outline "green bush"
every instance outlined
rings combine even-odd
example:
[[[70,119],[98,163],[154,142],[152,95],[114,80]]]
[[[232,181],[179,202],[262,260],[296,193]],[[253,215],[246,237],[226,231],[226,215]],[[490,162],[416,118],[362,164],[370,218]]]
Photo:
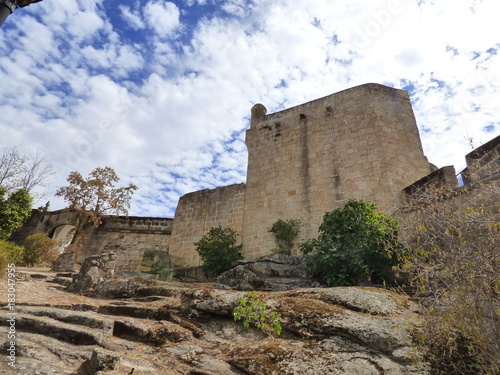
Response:
[[[369,278],[375,282],[382,282],[388,275],[392,266],[399,264],[403,249],[398,240],[399,227],[396,220],[386,215],[377,212],[377,205],[359,200],[350,200],[343,208],[326,213],[322,223],[319,228],[319,234],[317,238],[303,242],[300,246],[305,262],[309,269],[312,276],[318,278],[328,285],[332,286],[355,285],[365,278]]]
[[[21,266],[25,264],[24,261],[24,248],[15,245],[14,243],[0,239],[0,253],[7,259],[8,263],[12,263],[17,266]]]
[[[208,233],[203,236],[199,241],[195,243],[196,250],[199,254],[202,261],[202,267],[205,273],[209,276],[216,276],[230,269],[233,262],[237,260],[243,259],[241,253],[242,245],[236,245],[236,240],[237,234],[232,228],[223,228],[220,226],[211,228]]]
[[[56,241],[50,238],[44,233],[38,233],[30,236],[26,239],[24,246],[24,264],[30,266],[38,265],[43,264],[52,264],[57,258],[59,254]]]
[[[262,300],[257,299],[257,292],[246,292],[242,298],[237,299],[238,305],[233,310],[233,316],[235,321],[242,320],[245,328],[248,328],[251,324],[271,336],[273,332],[280,336],[282,329],[281,325],[282,319],[276,312],[269,312]]]
[[[173,277],[173,271],[170,265],[169,259],[164,258],[160,257],[156,257],[158,258],[155,258],[151,266],[151,271],[150,273],[157,275],[158,279],[162,281],[172,281]]]
[[[296,240],[300,231],[300,220],[294,219],[282,220],[284,219],[278,219],[267,231],[274,234],[277,247],[274,251],[275,253],[288,254],[290,255],[294,246]]]
[[[32,197],[26,189],[21,189],[16,191],[6,198],[8,194],[6,189],[0,185],[0,239],[8,239],[15,230],[21,227],[26,219],[28,219],[32,212],[31,206],[32,204]]]

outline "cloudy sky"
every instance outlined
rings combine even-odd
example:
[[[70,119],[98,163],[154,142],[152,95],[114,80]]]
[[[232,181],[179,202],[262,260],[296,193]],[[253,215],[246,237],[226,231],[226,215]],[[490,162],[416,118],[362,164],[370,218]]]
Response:
[[[244,138],[252,105],[260,101],[272,112],[309,101],[362,83],[375,82],[409,91],[426,155],[436,166],[455,165],[458,173],[465,165],[464,155],[500,133],[500,36],[498,18],[500,7],[498,0],[278,0],[45,0],[14,12],[0,29],[0,146],[18,146],[24,154],[40,152],[46,154],[56,172],[46,189],[53,209],[63,208],[65,203],[52,197],[57,188],[64,185],[68,172],[76,170],[86,175],[97,166],[111,166],[121,178],[120,184],[135,183],[140,189],[135,193],[130,214],[172,217],[179,197],[187,192],[245,181],[247,154]]]

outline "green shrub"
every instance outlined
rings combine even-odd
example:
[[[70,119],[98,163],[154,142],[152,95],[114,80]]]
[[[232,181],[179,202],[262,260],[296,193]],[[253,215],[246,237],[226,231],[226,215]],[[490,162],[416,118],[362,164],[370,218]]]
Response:
[[[151,269],[150,273],[157,275],[157,278],[162,281],[172,281],[173,277],[173,271],[170,265],[169,259],[161,257],[156,257],[151,265]]]
[[[247,328],[252,325],[270,335],[274,332],[280,336],[282,329],[281,325],[282,319],[276,312],[269,312],[262,300],[257,299],[257,292],[246,292],[242,298],[237,299],[238,305],[233,310],[233,316],[235,321],[242,320],[245,328]]]
[[[21,266],[25,264],[24,261],[24,248],[15,245],[14,243],[0,239],[0,254],[7,258],[8,263],[12,263],[17,266]]]
[[[317,238],[303,242],[300,246],[305,262],[309,269],[312,276],[331,286],[354,285],[358,284],[361,279],[368,278],[375,282],[381,282],[387,277],[392,267],[398,264],[404,248],[398,243],[398,233],[399,227],[396,220],[386,215],[377,212],[377,204],[355,200],[351,200],[342,208],[326,213],[322,223],[319,228],[319,234]]]
[[[301,223],[300,220],[294,219],[282,220],[284,219],[278,219],[267,231],[274,234],[277,247],[274,251],[275,253],[288,254],[290,255],[294,246],[296,240],[300,231],[300,227]]]
[[[32,212],[31,206],[32,204],[32,197],[26,189],[20,189],[11,194],[6,198],[8,194],[6,189],[0,185],[0,239],[8,239],[14,231],[22,226],[25,220],[29,218]]]
[[[30,236],[26,239],[24,247],[25,248],[24,255],[24,264],[30,266],[38,265],[43,264],[52,264],[57,258],[59,254],[56,241],[50,238],[44,233],[38,233]]]
[[[223,228],[220,226],[211,228],[207,234],[202,237],[199,242],[195,242],[196,250],[199,254],[202,261],[202,267],[205,273],[209,276],[216,276],[230,269],[233,262],[237,260],[243,259],[241,253],[242,245],[236,245],[236,240],[237,234],[232,228]]]

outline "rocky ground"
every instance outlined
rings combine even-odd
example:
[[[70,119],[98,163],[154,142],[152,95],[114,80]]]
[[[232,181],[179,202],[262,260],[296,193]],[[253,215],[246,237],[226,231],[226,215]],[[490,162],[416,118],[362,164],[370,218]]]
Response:
[[[277,311],[283,318],[281,336],[269,336],[254,328],[247,329],[232,319],[232,311],[243,292],[217,288],[209,284],[156,283],[130,279],[111,280],[101,284],[92,297],[69,293],[65,290],[68,279],[43,270],[18,269],[16,285],[16,361],[14,370],[8,365],[7,352],[9,345],[7,333],[9,315],[6,309],[7,279],[1,279],[0,294],[4,310],[0,310],[1,336],[0,374],[84,374],[189,374],[193,375],[224,374],[253,374],[257,375],[290,374],[386,374],[428,374],[426,366],[422,365],[409,333],[413,323],[419,320],[414,305],[404,296],[374,288],[305,288],[279,292],[260,292],[259,296],[270,310]]]

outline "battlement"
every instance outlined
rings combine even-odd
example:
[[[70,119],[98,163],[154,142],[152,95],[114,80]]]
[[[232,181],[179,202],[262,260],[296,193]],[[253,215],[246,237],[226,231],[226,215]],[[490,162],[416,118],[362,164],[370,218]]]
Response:
[[[477,148],[465,156],[467,166],[461,173],[462,178],[465,185],[471,184],[485,179],[494,177],[500,175],[500,136],[498,136],[481,146]]]

